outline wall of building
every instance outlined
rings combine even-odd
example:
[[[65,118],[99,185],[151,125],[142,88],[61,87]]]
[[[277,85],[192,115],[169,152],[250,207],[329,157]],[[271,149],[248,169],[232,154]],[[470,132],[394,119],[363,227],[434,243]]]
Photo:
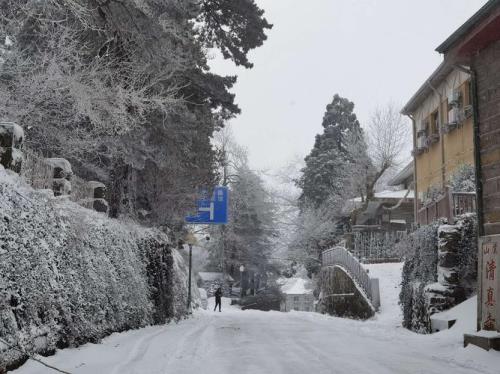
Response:
[[[298,311],[305,311],[309,312],[314,311],[314,296],[311,294],[287,294],[284,301],[282,301],[280,306],[280,310],[284,312],[288,312],[293,310]]]
[[[435,186],[439,188],[443,188],[443,176],[445,181],[449,180],[459,164],[474,164],[473,147],[473,122],[472,118],[468,118],[455,129],[446,134],[443,134],[439,141],[431,145],[422,153],[416,157],[417,177],[417,195],[421,200],[425,193],[430,187]],[[436,89],[437,93],[430,95],[415,112],[414,116],[417,124],[426,119],[434,112],[441,110],[441,123],[448,123],[448,98],[454,90],[459,89],[462,91],[463,102],[464,106],[470,104],[469,99],[469,75],[460,71],[453,71],[447,77]]]
[[[500,234],[500,41],[498,41],[474,57],[473,64],[477,74],[480,145],[480,153],[482,172],[483,185],[484,227],[486,235]]]

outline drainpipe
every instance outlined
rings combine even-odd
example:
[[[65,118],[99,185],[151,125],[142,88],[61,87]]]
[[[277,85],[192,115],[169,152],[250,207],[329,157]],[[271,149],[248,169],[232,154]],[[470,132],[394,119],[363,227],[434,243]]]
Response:
[[[412,114],[407,114],[407,115],[410,119],[412,121],[413,139],[413,169],[414,191],[414,220],[415,224],[418,224],[418,197],[417,190],[418,192],[417,183],[417,169],[416,156],[415,152],[417,144],[416,143],[416,123],[415,119]]]
[[[483,304],[482,265],[482,252],[479,243],[479,238],[485,235],[484,229],[483,192],[483,187],[480,152],[480,146],[479,123],[480,123],[478,94],[477,85],[477,74],[475,70],[464,67],[460,65],[454,65],[455,68],[469,75],[471,80],[471,87],[473,114],[473,132],[474,154],[475,175],[476,183],[476,198],[477,220],[477,227],[478,257],[478,281],[479,281],[477,297],[477,331],[481,331],[482,308]]]
[[[476,198],[477,220],[478,227],[477,228],[478,237],[484,236],[483,195],[483,186],[481,166],[480,147],[479,122],[479,111],[477,87],[477,76],[475,71],[460,65],[454,65],[454,68],[469,75],[471,80],[471,87],[473,115],[473,132],[474,154],[475,177],[476,181]]]
[[[431,84],[430,79],[427,82],[428,85],[439,98],[438,112],[439,128],[438,127],[439,132],[439,136],[441,155],[441,172],[442,186],[444,190],[446,184],[445,161],[445,157],[444,138],[442,128],[443,119],[442,112],[442,102],[443,102],[441,93]]]

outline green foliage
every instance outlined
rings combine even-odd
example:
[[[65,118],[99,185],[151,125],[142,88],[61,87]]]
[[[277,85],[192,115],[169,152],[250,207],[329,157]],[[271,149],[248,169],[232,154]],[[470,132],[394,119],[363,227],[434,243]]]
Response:
[[[354,112],[354,104],[348,100],[336,94],[332,102],[327,106],[323,121],[324,133],[316,136],[314,147],[305,159],[306,165],[302,170],[302,175],[297,184],[302,190],[300,202],[302,208],[308,205],[317,208],[332,197],[346,196],[346,192],[352,195],[352,191],[346,190],[350,185],[351,165],[355,158],[359,160],[358,147],[353,146],[364,143],[362,130]],[[366,146],[363,151],[366,152]]]
[[[87,179],[97,179],[106,183],[110,192],[111,207],[114,214],[138,216],[139,211],[145,211],[150,224],[175,224],[186,210],[186,203],[177,204],[178,197],[193,192],[196,186],[213,184],[216,177],[216,155],[211,143],[214,132],[222,127],[226,121],[240,112],[230,91],[237,79],[233,76],[220,76],[211,72],[207,63],[208,47],[215,46],[238,64],[251,66],[246,56],[249,51],[261,45],[266,38],[265,30],[270,28],[261,11],[252,0],[199,2],[192,0],[112,0],[70,1],[6,0],[1,3],[0,35],[7,35],[13,42],[8,51],[1,47],[0,96],[5,99],[0,107],[0,119],[16,121],[26,130],[29,146],[48,156],[58,156],[70,159],[76,173]],[[175,213],[167,217],[162,212],[166,207]]]
[[[249,61],[247,55],[250,50],[262,45],[267,38],[265,34],[265,29],[271,29],[272,25],[263,17],[264,11],[257,6],[254,0],[202,0],[201,5],[202,11],[198,20],[202,22],[201,33],[201,37],[204,43],[209,47],[218,47],[226,59],[232,59],[237,65],[241,65],[249,68],[253,66]]]

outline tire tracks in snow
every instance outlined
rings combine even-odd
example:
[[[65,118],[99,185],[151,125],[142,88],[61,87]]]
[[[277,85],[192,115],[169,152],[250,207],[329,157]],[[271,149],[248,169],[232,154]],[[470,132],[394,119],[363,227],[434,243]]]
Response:
[[[110,374],[121,374],[129,372],[127,368],[136,366],[133,363],[139,362],[145,355],[150,346],[152,340],[158,336],[164,333],[168,332],[168,325],[166,325],[161,327],[160,331],[155,331],[138,339],[129,352],[128,356],[131,357],[126,361],[121,363],[114,367]]]

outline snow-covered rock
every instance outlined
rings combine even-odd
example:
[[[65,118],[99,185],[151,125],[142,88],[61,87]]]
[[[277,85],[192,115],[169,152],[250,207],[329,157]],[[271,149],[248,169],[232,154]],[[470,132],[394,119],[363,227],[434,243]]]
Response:
[[[53,176],[54,179],[65,179],[70,180],[73,173],[71,165],[69,161],[63,158],[48,158],[44,161],[53,168],[54,175]]]
[[[21,150],[24,139],[24,132],[20,126],[12,122],[0,122],[0,164],[9,169],[19,172],[21,169],[23,158]]]

